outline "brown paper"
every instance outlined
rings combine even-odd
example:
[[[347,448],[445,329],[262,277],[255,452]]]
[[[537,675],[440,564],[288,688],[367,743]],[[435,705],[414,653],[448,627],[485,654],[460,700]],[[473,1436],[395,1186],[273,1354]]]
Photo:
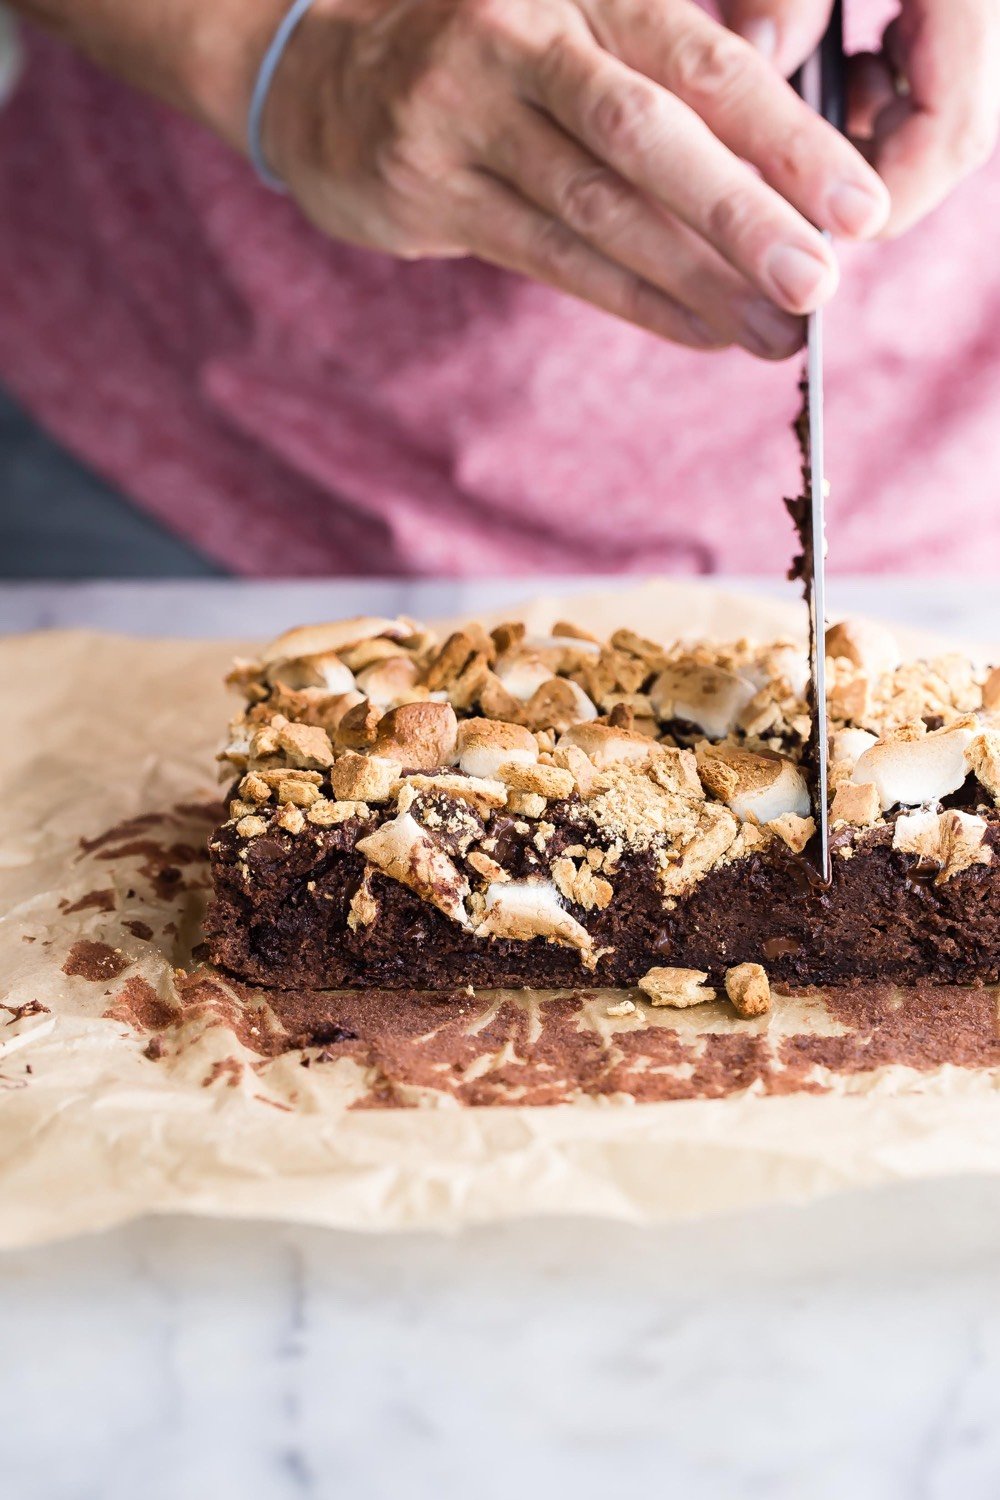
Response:
[[[514,1060],[461,1050],[503,1015],[510,1035],[535,1037],[558,1025],[615,1056],[628,1035],[674,1037],[690,1059],[712,1046],[779,1056],[783,1039],[852,1036],[852,1029],[816,995],[781,998],[770,1017],[740,1022],[725,1004],[608,1018],[609,993],[590,992],[575,1008],[533,997],[476,996],[458,1024],[447,1004],[413,1012],[424,1027],[390,1067],[392,1027],[383,1028],[380,1081],[394,1074],[388,1098],[351,1047],[268,1052],[290,1019],[279,1003],[217,980],[194,957],[208,884],[204,845],[218,795],[212,760],[231,707],[221,686],[231,644],[141,641],[83,632],[57,632],[0,642],[0,670],[8,719],[0,745],[4,798],[0,872],[0,1244],[25,1244],[163,1211],[295,1220],[365,1229],[447,1227],[524,1214],[580,1213],[662,1221],[906,1178],[1000,1170],[1000,1135],[994,1127],[997,1069],[949,1062],[921,1071],[890,1062],[845,1072],[747,1074],[749,1088],[726,1082],[723,1095],[637,1104],[626,1090],[591,1090],[549,1062],[559,1105],[467,1107],[433,1079],[436,1055],[427,1038],[449,1024],[456,1055],[486,1099],[516,1098],[524,1076]],[[623,623],[653,635],[803,635],[801,611],[688,584],[650,584],[613,595],[535,602],[526,613],[539,629],[565,615],[601,632]],[[693,1070],[683,1062],[668,1074],[682,1095]],[[349,1026],[353,1001],[346,998],[337,1013]]]

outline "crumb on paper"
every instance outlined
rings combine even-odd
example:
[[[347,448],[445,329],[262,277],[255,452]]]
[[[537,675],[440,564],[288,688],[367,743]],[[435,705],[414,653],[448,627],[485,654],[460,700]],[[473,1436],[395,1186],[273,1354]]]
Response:
[[[716,991],[707,983],[708,975],[705,971],[679,967],[653,967],[638,982],[638,987],[647,997],[652,1005],[660,1007],[686,1008],[716,999]]]
[[[727,995],[739,1015],[748,1018],[766,1014],[771,1008],[771,992],[768,977],[763,967],[759,964],[747,962],[728,969],[725,976],[725,986]]]

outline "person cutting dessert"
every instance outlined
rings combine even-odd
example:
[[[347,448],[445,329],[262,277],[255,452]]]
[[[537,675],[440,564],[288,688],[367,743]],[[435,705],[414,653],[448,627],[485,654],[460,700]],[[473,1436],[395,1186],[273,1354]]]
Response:
[[[808,110],[785,81],[822,34],[830,0],[727,0],[718,19],[688,0],[261,0],[100,0],[20,0],[15,7],[56,37],[31,32],[24,75],[0,118],[0,383],[54,436],[171,533],[227,569],[250,573],[458,573],[575,570],[771,571],[788,550],[787,523],[774,497],[791,470],[789,375],[744,358],[782,361],[802,347],[805,314],[834,297],[841,271],[824,229],[845,245],[889,238],[894,243],[852,252],[829,331],[828,389],[836,559],[843,567],[985,566],[1000,529],[993,416],[1000,374],[990,339],[1000,328],[1000,272],[982,227],[996,211],[1000,176],[992,167],[910,237],[897,241],[991,155],[1000,118],[1000,9],[995,0],[908,0],[884,30],[854,38],[847,139]]]

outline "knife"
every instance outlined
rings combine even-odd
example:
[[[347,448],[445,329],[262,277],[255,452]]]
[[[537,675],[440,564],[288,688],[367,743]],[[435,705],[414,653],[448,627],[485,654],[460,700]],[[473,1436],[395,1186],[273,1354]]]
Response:
[[[832,878],[828,812],[829,750],[825,663],[825,474],[824,451],[823,312],[819,309],[808,316],[805,391],[803,475],[809,522],[804,540],[803,568],[808,587],[810,622],[810,660],[813,756],[816,785],[819,869],[823,881],[829,885]],[[834,0],[829,25],[818,47],[801,68],[793,83],[803,100],[839,130],[845,129],[845,64],[842,0]]]

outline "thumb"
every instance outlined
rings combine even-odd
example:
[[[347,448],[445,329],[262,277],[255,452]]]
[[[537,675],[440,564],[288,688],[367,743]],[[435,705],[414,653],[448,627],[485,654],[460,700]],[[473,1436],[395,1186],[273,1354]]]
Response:
[[[785,77],[795,71],[817,46],[828,24],[833,0],[719,0],[719,9],[723,21],[771,61]]]

